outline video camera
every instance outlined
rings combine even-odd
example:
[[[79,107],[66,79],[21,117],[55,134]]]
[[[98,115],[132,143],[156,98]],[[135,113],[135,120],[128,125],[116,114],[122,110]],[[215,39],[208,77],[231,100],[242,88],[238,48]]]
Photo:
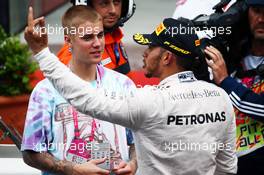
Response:
[[[204,14],[199,15],[192,20],[194,26],[201,26],[199,27],[206,26],[210,27],[213,26],[232,26],[240,21],[243,17],[248,8],[247,3],[246,5],[245,0],[238,0],[225,11],[225,8],[227,8],[229,3],[232,1],[230,0],[223,0],[221,1],[212,8],[215,10],[215,13],[214,13],[210,15],[202,15]]]
[[[238,53],[239,44],[242,38],[248,34],[248,28],[249,26],[247,22],[247,14],[248,6],[244,0],[238,0],[230,6],[229,4],[232,0],[222,0],[212,8],[216,11],[212,14],[208,15],[201,14],[191,20],[181,17],[177,19],[188,23],[191,26],[195,27],[195,30],[204,31],[212,31],[213,34],[210,35],[206,33],[208,36],[201,40],[200,53],[201,57],[205,57],[204,49],[207,45],[212,45],[221,51],[226,61],[228,66],[228,70],[231,72],[238,63],[239,59]]]

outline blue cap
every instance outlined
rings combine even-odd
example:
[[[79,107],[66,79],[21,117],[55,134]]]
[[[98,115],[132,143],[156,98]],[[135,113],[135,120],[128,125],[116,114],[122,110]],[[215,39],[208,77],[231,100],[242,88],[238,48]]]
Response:
[[[264,6],[264,0],[248,0],[246,1],[249,6],[253,6],[257,5]]]

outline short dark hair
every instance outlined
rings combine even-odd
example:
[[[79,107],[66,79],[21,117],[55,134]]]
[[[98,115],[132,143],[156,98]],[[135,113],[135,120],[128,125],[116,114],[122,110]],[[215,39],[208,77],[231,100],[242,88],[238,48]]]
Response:
[[[176,59],[176,64],[185,71],[192,71],[197,79],[199,80],[203,80],[209,82],[210,82],[210,78],[208,68],[208,66],[205,59],[204,58],[200,58],[198,57],[194,59],[180,57],[172,53]]]
[[[185,58],[178,56],[173,53],[171,53],[175,56],[177,64],[177,65],[187,71],[187,70],[191,70],[192,67],[194,63],[194,60],[192,59]]]

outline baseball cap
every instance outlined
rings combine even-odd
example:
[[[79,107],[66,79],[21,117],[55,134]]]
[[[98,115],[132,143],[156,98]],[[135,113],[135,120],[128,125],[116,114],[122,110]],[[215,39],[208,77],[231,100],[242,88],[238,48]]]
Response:
[[[246,0],[246,3],[250,6],[259,5],[263,6],[264,4],[264,0]]]
[[[201,44],[199,39],[197,35],[194,31],[191,31],[191,25],[187,22],[171,18],[165,18],[162,23],[160,23],[154,32],[150,34],[140,34],[138,33],[134,35],[133,36],[134,41],[142,45],[150,45],[159,46],[174,53],[175,55],[186,58],[195,58],[199,57],[199,52],[198,52],[200,44]]]

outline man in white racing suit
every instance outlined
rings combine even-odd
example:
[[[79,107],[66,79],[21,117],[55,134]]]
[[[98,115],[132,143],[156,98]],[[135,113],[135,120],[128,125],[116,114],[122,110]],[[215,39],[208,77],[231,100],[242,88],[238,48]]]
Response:
[[[193,64],[199,62],[196,51],[199,46],[199,39],[196,34],[172,34],[169,30],[173,28],[182,26],[186,27],[188,25],[171,18],[164,20],[152,34],[147,35],[135,34],[134,39],[138,43],[147,45],[149,46],[144,53],[145,72],[149,77],[153,76],[158,77],[162,80],[159,85],[155,87],[148,86],[126,94],[122,94],[102,88],[95,89],[89,86],[89,84],[73,74],[69,69],[59,62],[56,56],[50,52],[47,46],[47,36],[33,31],[33,26],[38,24],[43,27],[44,19],[41,18],[33,20],[33,14],[29,13],[28,24],[25,33],[25,37],[39,64],[46,77],[53,83],[55,88],[74,106],[81,112],[92,115],[96,118],[119,124],[132,129],[135,135],[135,144],[137,153],[138,167],[138,174],[143,175],[201,175],[224,174],[235,174],[237,170],[237,159],[235,153],[235,120],[232,105],[227,94],[220,88],[210,83],[197,80],[192,72],[190,71]]]

